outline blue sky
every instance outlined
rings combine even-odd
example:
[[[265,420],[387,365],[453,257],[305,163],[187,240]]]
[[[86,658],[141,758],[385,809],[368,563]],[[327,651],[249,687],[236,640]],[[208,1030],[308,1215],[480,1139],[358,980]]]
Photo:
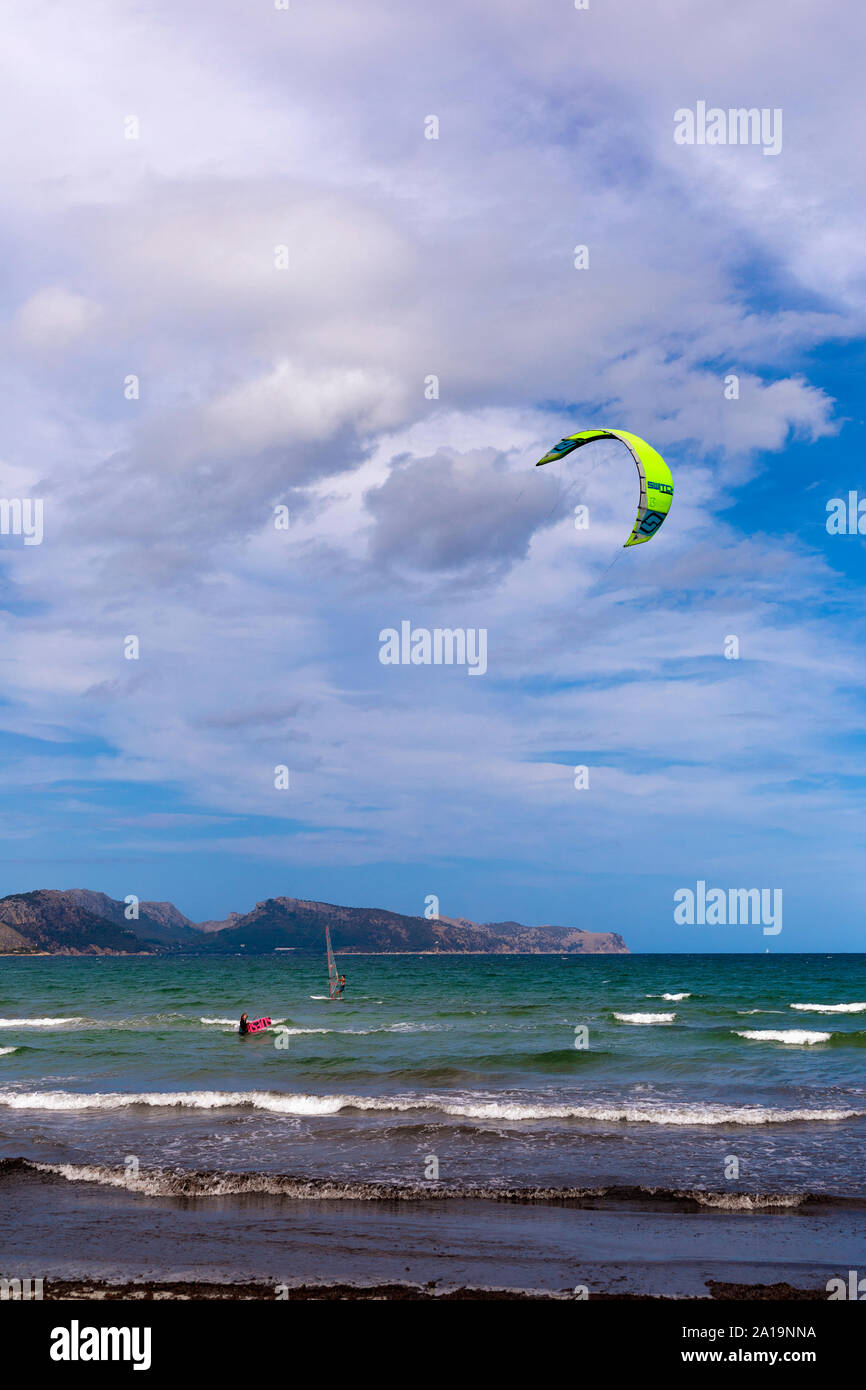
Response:
[[[865,939],[863,538],[826,534],[826,502],[866,486],[861,380],[866,362],[859,129],[864,11],[851,0],[835,5],[833,27],[805,0],[611,5],[465,0],[424,7],[295,1],[288,12],[223,3],[139,6],[83,0],[72,23],[58,8],[13,4],[2,98],[18,140],[3,143],[1,495],[44,500],[43,544],[0,535],[0,747],[2,751],[0,891],[79,886],[172,901],[197,921],[279,894],[417,912],[436,893],[442,914],[617,930],[637,950],[860,950]],[[536,473],[533,464],[562,434],[593,425],[616,425],[648,438],[670,463],[677,489],[670,517],[652,544],[622,552],[637,501],[633,464],[618,444],[600,444]],[[783,889],[784,932],[766,941],[760,928],[675,925],[672,894],[699,881],[723,888]],[[783,148],[676,145],[674,111],[700,102],[782,110]],[[379,632],[407,619],[420,628],[486,628],[489,669],[381,665]],[[574,529],[575,504],[590,507],[589,530]],[[574,269],[574,246],[589,246],[589,268]],[[290,768],[289,790],[274,788],[275,766]],[[575,765],[589,767],[589,788],[574,789]]]

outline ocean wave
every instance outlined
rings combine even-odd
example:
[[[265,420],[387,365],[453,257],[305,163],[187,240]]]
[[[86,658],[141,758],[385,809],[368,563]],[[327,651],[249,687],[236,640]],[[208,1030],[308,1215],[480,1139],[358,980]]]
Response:
[[[5,1055],[17,1052],[19,1048],[12,1046],[10,1047],[0,1047],[0,1055]]]
[[[778,1042],[791,1045],[812,1045],[831,1041],[831,1033],[796,1029],[786,1030],[736,1030],[736,1035],[745,1039],[757,1041]]]
[[[380,1031],[398,1033],[423,1032],[438,1031],[442,1029],[442,1024],[434,1024],[410,1021],[388,1024],[379,1029],[368,1031]]]
[[[324,1028],[306,1028],[283,1024],[274,1025],[274,1031],[294,1036],[308,1034],[329,1034],[347,1030],[343,1030]]]
[[[576,1187],[513,1187],[499,1184],[377,1182],[259,1172],[206,1171],[159,1168],[134,1170],[99,1164],[52,1163],[25,1159],[0,1160],[0,1178],[31,1170],[70,1182],[91,1183],[120,1188],[146,1196],[201,1198],[256,1194],[300,1200],[332,1200],[421,1202],[471,1199],[520,1203],[612,1204],[617,1202],[680,1205],[725,1212],[798,1210],[808,1204],[862,1207],[865,1200],[829,1194],[720,1191],[691,1188],[678,1189],[619,1185]]]
[[[619,1021],[630,1024],[663,1024],[672,1023],[675,1018],[675,1013],[641,1014],[630,1014],[615,1012],[613,1017]]]
[[[312,1034],[338,1034],[344,1036],[367,1036],[380,1033],[402,1033],[440,1031],[443,1025],[416,1023],[396,1023],[388,1025],[384,1025],[367,1028],[353,1028],[349,1027],[341,1028],[307,1027],[288,1025],[275,1025],[276,1031],[293,1035]]]
[[[647,994],[645,998],[659,998],[671,1002],[678,1002],[692,997],[690,992],[681,992],[677,993],[665,992],[661,994]]]
[[[345,1002],[357,1003],[364,1002],[371,1002],[380,1006],[384,1001],[380,998],[376,998],[372,996],[366,996],[353,994],[350,1001],[348,998]],[[339,999],[332,1000],[331,995],[310,995],[309,999],[319,1002],[344,1002]]]
[[[692,1189],[689,1194],[700,1206],[729,1212],[754,1211],[770,1209],[787,1209],[796,1210],[808,1202],[822,1199],[808,1195],[794,1194],[772,1194],[729,1192],[712,1192]]]
[[[834,1004],[827,1005],[807,1003],[793,1003],[788,1006],[792,1009],[803,1011],[817,1012],[822,1014],[843,1013],[857,1014],[866,1011],[866,1002]]]
[[[189,1029],[196,1026],[196,1020],[192,1015],[176,1012],[169,1012],[109,1019],[98,1019],[82,1016],[18,1019],[0,1018],[0,1028],[26,1027],[61,1027],[69,1025],[78,1025],[80,1029],[91,1031],[142,1031],[153,1030],[168,1025],[180,1026]],[[197,1023],[206,1026],[216,1026],[237,1032],[238,1018],[207,1017],[198,1016]],[[281,1023],[280,1018],[273,1023]]]
[[[378,1097],[344,1094],[319,1095],[268,1091],[200,1091],[172,1092],[125,1092],[0,1091],[0,1105],[11,1109],[51,1111],[118,1110],[139,1106],[158,1108],[186,1108],[204,1110],[249,1108],[298,1117],[333,1115],[345,1111],[407,1113],[427,1110],[464,1119],[518,1123],[549,1120],[579,1120],[615,1123],[641,1123],[672,1126],[756,1125],[802,1121],[835,1121],[861,1117],[866,1111],[851,1109],[785,1109],[752,1105],[646,1102],[627,1104],[610,1101],[579,1105],[496,1099],[473,1095],[462,1099],[438,1094]]]
[[[72,1017],[59,1017],[55,1018],[49,1017],[25,1018],[12,1019],[0,1018],[0,1028],[37,1027],[56,1027],[84,1022],[83,1018],[79,1016]]]

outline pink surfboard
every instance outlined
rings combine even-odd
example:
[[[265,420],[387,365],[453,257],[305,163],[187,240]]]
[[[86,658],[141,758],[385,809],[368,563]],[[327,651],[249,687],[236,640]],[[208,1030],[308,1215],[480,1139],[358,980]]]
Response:
[[[252,1033],[264,1030],[271,1025],[271,1021],[270,1017],[264,1017],[248,1023],[248,1032]]]

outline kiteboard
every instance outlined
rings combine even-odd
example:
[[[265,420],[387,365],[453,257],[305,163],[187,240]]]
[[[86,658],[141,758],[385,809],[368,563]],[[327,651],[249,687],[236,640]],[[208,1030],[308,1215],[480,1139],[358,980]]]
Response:
[[[264,1017],[257,1020],[249,1022],[247,1032],[252,1033],[262,1031],[269,1027],[271,1023],[270,1017]]]

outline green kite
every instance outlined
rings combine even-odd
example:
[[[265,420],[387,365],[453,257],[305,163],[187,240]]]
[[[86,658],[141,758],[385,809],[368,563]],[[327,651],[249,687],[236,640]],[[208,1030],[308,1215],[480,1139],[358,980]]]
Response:
[[[618,429],[592,429],[578,432],[561,440],[535,466],[540,466],[563,457],[586,444],[605,438],[616,438],[622,441],[630,451],[635,461],[640,483],[640,493],[636,521],[624,548],[649,541],[658,530],[669,512],[674,492],[672,476],[666,463],[651,445],[634,434]]]

